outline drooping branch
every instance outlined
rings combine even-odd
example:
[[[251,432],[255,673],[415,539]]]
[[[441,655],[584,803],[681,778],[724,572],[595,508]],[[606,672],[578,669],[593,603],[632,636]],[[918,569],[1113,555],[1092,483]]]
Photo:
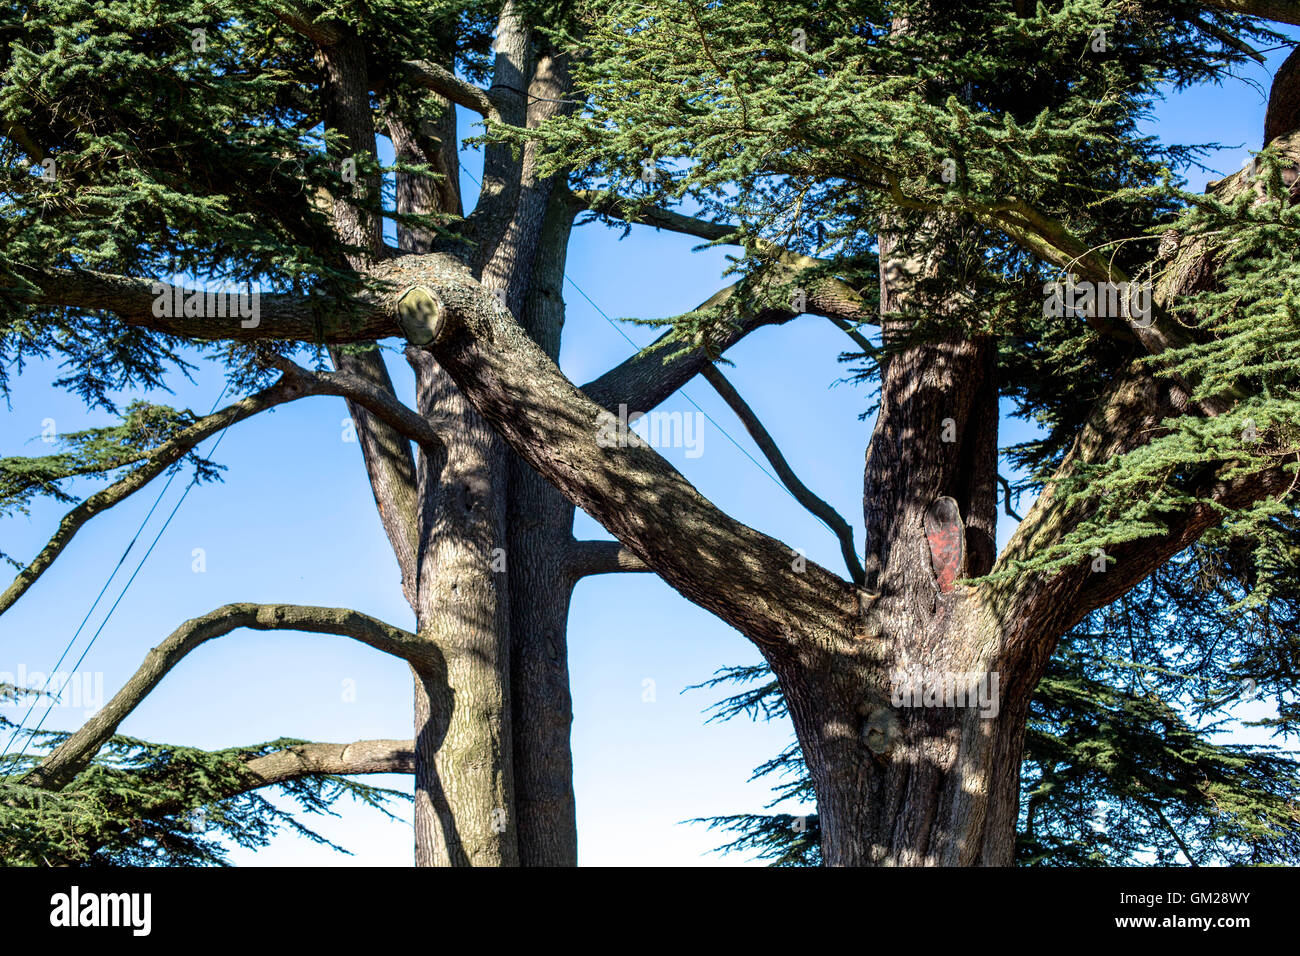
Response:
[[[837,537],[851,580],[858,586],[863,586],[865,574],[854,545],[852,529],[847,522],[833,507],[813,493],[797,476],[758,417],[717,367],[710,364],[702,369],[703,376],[715,389],[741,421],[784,485],[801,505],[828,526]]]
[[[290,630],[350,637],[434,673],[443,673],[444,664],[440,653],[434,644],[419,640],[416,635],[351,609],[288,605],[240,603],[227,605],[186,622],[149,652],[137,672],[107,704],[24,778],[24,784],[47,789],[61,789],[86,767],[121,723],[176,664],[201,644],[242,627],[258,630]]]
[[[405,438],[436,449],[443,441],[433,423],[398,400],[390,385],[386,389],[376,378],[353,371],[309,371],[286,359],[272,356],[267,363],[284,372],[286,376],[300,382],[304,395],[336,395],[360,406]]]
[[[619,541],[574,541],[569,545],[565,557],[565,562],[570,578],[575,581],[590,575],[625,572],[641,572],[650,570],[642,560]]]
[[[501,116],[489,92],[459,78],[451,71],[435,63],[422,60],[407,60],[399,65],[402,77],[412,84],[437,93],[453,103],[471,110],[492,122],[501,122]]]
[[[1004,497],[1004,513],[1008,516],[1018,521],[1024,520],[1012,507],[1012,489],[1007,479],[999,473],[997,479],[1003,491]]]
[[[96,515],[116,505],[146,485],[154,478],[179,461],[198,444],[213,434],[264,410],[309,394],[302,381],[287,376],[270,387],[198,420],[162,444],[147,456],[147,460],[117,482],[87,498],[64,516],[58,529],[34,560],[19,573],[0,597],[0,614],[4,613],[25,593],[64,550],[83,525]]]

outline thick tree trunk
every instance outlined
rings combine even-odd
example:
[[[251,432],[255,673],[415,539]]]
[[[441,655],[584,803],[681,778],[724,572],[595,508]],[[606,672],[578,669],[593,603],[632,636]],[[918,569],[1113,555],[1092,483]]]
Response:
[[[859,633],[828,646],[828,659],[779,670],[818,796],[824,860],[828,865],[1009,865],[1013,862],[1020,755],[1031,682],[1013,678],[997,614],[959,580],[987,574],[995,559],[997,416],[996,349],[970,315],[958,316],[951,300],[928,297],[925,285],[942,269],[943,252],[968,242],[958,222],[931,220],[895,224],[881,235],[881,323],[886,341],[898,347],[883,369],[880,408],[863,470],[867,584]]]
[[[574,581],[567,564],[575,508],[522,459],[511,453],[508,468],[508,495],[512,664],[511,688],[513,717],[516,799],[520,864],[526,866],[575,866],[577,862],[577,833],[571,745],[572,704],[567,659],[567,620]],[[558,362],[564,315],[562,285],[573,212],[563,191],[557,191],[549,199],[528,289],[523,297],[521,323],[548,356]]]
[[[567,622],[573,582],[567,575],[563,560],[571,535],[573,508],[517,457],[510,464],[511,525],[509,530],[512,660],[511,685],[518,835],[520,863],[525,866],[575,866],[577,862],[577,834],[571,746],[572,703],[567,662]]]
[[[861,633],[844,640],[828,662],[801,661],[795,669],[775,663],[817,793],[824,863],[833,866],[931,866],[1012,865],[1018,807],[1018,774],[1031,681],[1015,679],[999,661],[1000,635],[970,589],[959,588],[919,603],[884,596],[868,608]]]
[[[416,675],[416,865],[516,866],[518,862],[512,771],[513,752],[509,695],[509,611],[505,556],[505,447],[427,354],[413,352],[419,413],[446,423],[447,460],[439,475],[434,463],[421,461],[419,481],[420,502],[418,629],[421,638],[435,642],[446,658],[450,714],[441,713],[434,707],[427,681]]]

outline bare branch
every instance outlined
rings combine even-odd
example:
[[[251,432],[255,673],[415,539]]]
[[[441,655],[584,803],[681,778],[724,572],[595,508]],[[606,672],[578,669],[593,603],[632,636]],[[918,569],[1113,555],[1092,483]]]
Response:
[[[250,759],[244,765],[251,780],[248,790],[274,785],[307,776],[388,773],[414,774],[415,770],[414,740],[363,740],[347,744],[325,743],[311,743],[301,744]]]
[[[852,529],[841,515],[831,506],[808,489],[792,470],[776,444],[757,416],[718,368],[710,364],[701,369],[703,376],[716,390],[744,425],[785,486],[800,504],[829,526],[838,539],[851,580],[861,588],[865,580],[865,573],[854,546]]]
[[[474,111],[492,122],[501,122],[501,116],[489,92],[459,78],[451,71],[435,63],[421,60],[408,60],[399,65],[402,77],[413,84],[437,93],[453,103]]]
[[[284,372],[286,376],[298,381],[305,395],[337,395],[362,407],[406,438],[423,445],[436,448],[443,443],[438,431],[430,421],[397,399],[392,389],[383,387],[382,382],[354,371],[309,371],[286,359],[276,356],[268,360],[268,364]]]
[[[577,580],[590,575],[623,572],[641,572],[650,570],[640,558],[618,541],[574,541],[569,545],[565,558],[566,567],[571,579]]]
[[[47,789],[61,789],[86,768],[120,724],[178,662],[203,643],[242,627],[258,630],[291,630],[351,637],[367,645],[439,674],[446,668],[437,647],[411,633],[350,609],[287,605],[241,603],[225,605],[205,615],[187,621],[147,654],[145,661],[123,688],[98,712],[24,778],[26,784]]]
[[[1004,497],[1004,510],[1006,515],[1018,521],[1025,520],[1012,508],[1012,490],[1008,481],[1004,476],[998,474],[997,479],[1003,489]]]
[[[375,301],[373,297],[362,297],[346,302],[326,296],[259,295],[257,320],[233,316],[213,317],[155,314],[154,305],[160,300],[162,283],[83,270],[20,270],[23,278],[35,285],[39,292],[31,301],[36,306],[59,306],[115,312],[128,323],[168,334],[199,340],[244,340],[275,339],[308,342],[352,343],[368,341],[401,334],[396,315],[389,303]],[[175,292],[168,290],[174,301],[178,293],[183,302],[204,294],[200,289]]]
[[[864,336],[859,332],[856,325],[836,316],[828,316],[829,320],[844,332],[859,348],[864,355],[878,361],[878,354],[880,350]]]
[[[657,207],[632,206],[621,197],[611,193],[592,190],[574,190],[570,194],[577,208],[590,210],[626,222],[646,225],[711,241],[717,241],[738,236],[735,225],[710,222]]]
[[[309,394],[300,383],[288,378],[283,378],[275,385],[198,420],[164,443],[147,456],[146,461],[117,482],[89,497],[66,514],[55,533],[34,560],[20,572],[0,597],[0,615],[8,610],[35,582],[63,551],[83,525],[96,515],[116,505],[143,487],[169,467],[179,461],[199,443],[216,432],[267,409]]]

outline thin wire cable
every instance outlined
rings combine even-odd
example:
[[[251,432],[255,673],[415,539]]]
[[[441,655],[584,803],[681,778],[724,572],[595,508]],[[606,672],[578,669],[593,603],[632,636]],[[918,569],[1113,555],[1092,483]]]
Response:
[[[712,424],[747,458],[780,489],[797,502],[798,500],[788,487],[769,471],[756,459],[724,428],[691,397],[682,387],[678,392]],[[566,273],[564,279],[638,352],[642,349],[613,318],[612,318],[573,280]],[[460,167],[471,180],[481,188],[481,184],[461,162]],[[837,537],[835,531],[820,517],[811,515],[833,535]]]
[[[76,642],[80,634],[139,538],[178,473],[178,469],[172,472],[130,542],[48,676],[41,690],[11,735],[0,755],[0,761],[10,753],[10,749],[33,712],[41,697],[45,695],[54,676]],[[75,673],[109,620],[188,494],[197,482],[195,477],[185,490],[116,600],[72,669]],[[64,688],[60,687],[57,694],[34,729],[29,732],[25,745],[30,745],[49,714],[61,699]],[[208,415],[214,413],[229,388],[228,382],[215,401]],[[215,453],[227,429],[223,428],[208,454]]]

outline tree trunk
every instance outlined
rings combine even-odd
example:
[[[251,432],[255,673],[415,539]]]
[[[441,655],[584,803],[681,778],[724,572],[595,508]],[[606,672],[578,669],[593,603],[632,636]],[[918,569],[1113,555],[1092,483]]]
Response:
[[[1000,636],[992,624],[993,616],[978,605],[969,589],[960,588],[919,604],[885,596],[865,613],[862,633],[846,639],[832,661],[804,661],[794,668],[775,662],[817,794],[824,863],[833,866],[955,866],[1012,865],[1018,808],[1018,772],[1032,680],[1014,680],[999,661]]]
[[[505,582],[505,446],[464,400],[457,389],[426,353],[413,353],[419,412],[445,422],[447,460],[440,470],[421,453],[418,496],[420,500],[418,630],[421,638],[435,642],[445,656],[450,699],[440,712],[428,681],[417,673],[415,691],[416,783],[416,865],[514,866],[518,864],[513,786],[509,678],[510,661],[508,589]]]

